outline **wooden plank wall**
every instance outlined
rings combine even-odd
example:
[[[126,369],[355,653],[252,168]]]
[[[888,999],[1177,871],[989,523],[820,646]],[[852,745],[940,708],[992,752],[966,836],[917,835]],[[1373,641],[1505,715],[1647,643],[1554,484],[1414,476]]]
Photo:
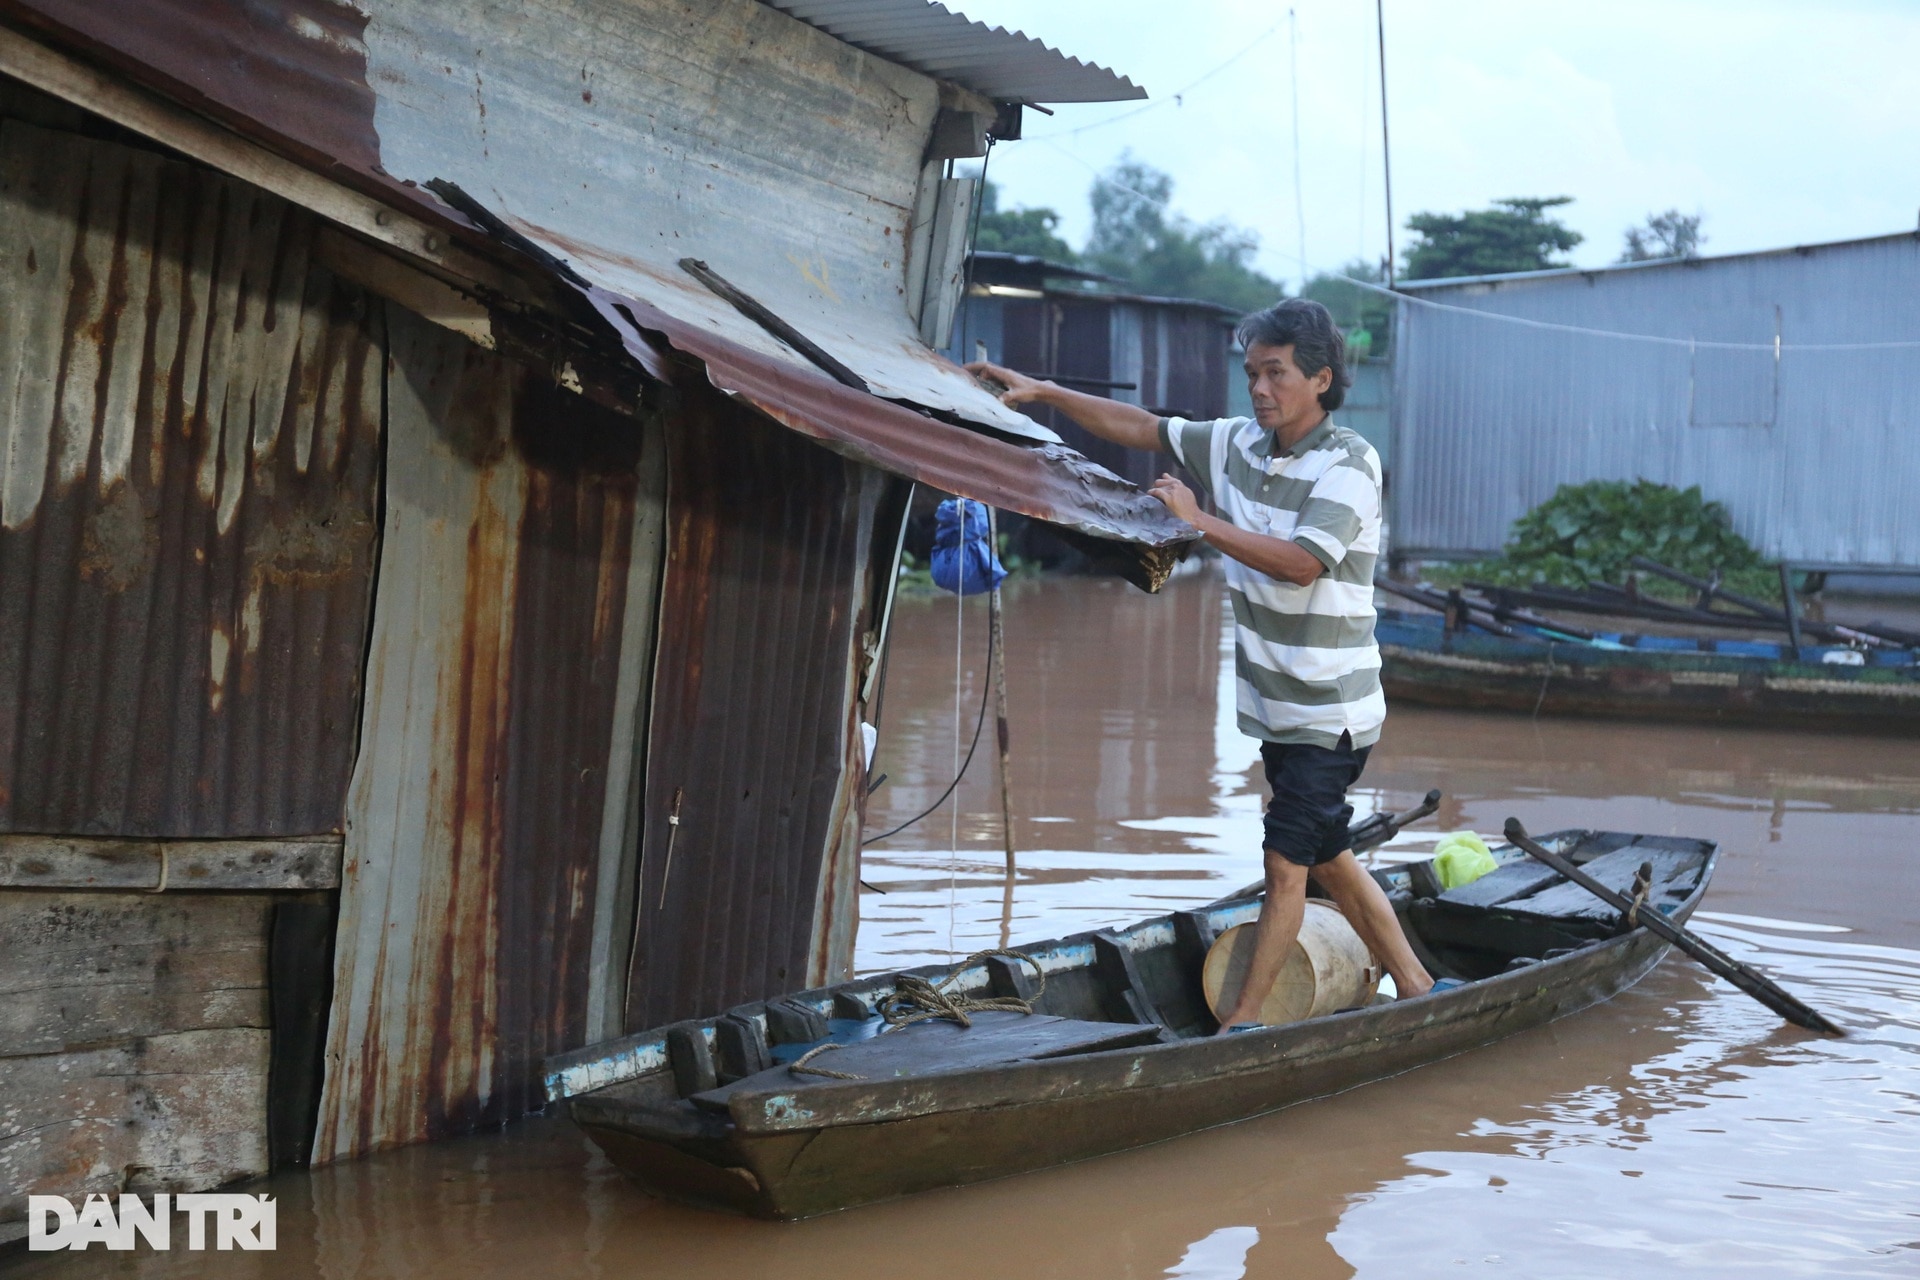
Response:
[[[297,1085],[300,1047],[273,1028],[273,1009],[303,997],[269,961],[278,914],[296,905],[295,918],[331,910],[331,892],[135,891],[73,887],[96,875],[102,849],[71,855],[49,840],[39,854],[0,848],[0,869],[32,862],[38,888],[0,887],[0,1243],[22,1235],[28,1195],[202,1190],[269,1170],[269,1110],[306,1108],[296,1089],[271,1087],[276,1052],[280,1077]],[[255,846],[222,883],[243,884],[267,871],[288,889],[338,882],[338,843],[316,861],[312,846],[297,846],[281,859]],[[137,863],[137,848],[116,861]]]

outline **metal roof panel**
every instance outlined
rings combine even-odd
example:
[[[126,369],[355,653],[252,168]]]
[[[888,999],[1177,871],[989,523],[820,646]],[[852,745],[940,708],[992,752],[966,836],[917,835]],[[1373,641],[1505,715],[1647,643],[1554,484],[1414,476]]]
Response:
[[[1021,32],[977,22],[932,0],[762,0],[766,4],[848,43],[929,75],[955,82],[995,100],[1040,103],[1119,101],[1146,98],[1146,91],[1115,71],[1070,56]]]

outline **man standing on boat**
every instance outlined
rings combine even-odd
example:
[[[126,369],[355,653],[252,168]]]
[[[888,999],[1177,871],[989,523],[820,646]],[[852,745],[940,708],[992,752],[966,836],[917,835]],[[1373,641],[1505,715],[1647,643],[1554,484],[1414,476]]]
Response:
[[[1187,484],[1163,473],[1150,492],[1223,554],[1235,621],[1239,728],[1258,741],[1272,795],[1264,820],[1265,897],[1245,985],[1221,1018],[1222,1031],[1254,1023],[1301,929],[1309,875],[1330,895],[1405,998],[1425,994],[1434,982],[1414,955],[1385,894],[1350,852],[1348,789],[1360,775],[1386,715],[1374,633],[1373,568],[1381,549],[1381,464],[1364,438],[1330,421],[1349,387],[1344,338],[1324,305],[1298,298],[1246,317],[1238,328],[1255,417],[1192,422],[1069,389],[982,361],[966,367],[1005,386],[1004,403],[1054,406],[1094,435],[1127,447],[1172,453],[1207,489],[1221,516],[1202,511]]]

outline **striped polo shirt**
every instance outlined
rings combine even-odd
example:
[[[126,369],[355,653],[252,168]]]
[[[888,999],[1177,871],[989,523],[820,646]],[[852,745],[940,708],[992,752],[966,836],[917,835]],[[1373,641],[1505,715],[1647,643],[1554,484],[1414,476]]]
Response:
[[[1373,573],[1382,545],[1381,467],[1377,453],[1361,436],[1326,419],[1290,449],[1275,452],[1273,435],[1248,417],[1196,422],[1164,417],[1160,423],[1161,443],[1203,483],[1222,517],[1243,530],[1293,541],[1320,560],[1328,570],[1307,587],[1279,580],[1223,556],[1235,624],[1239,728],[1252,737],[1278,743],[1305,743],[1334,749],[1345,732],[1357,748],[1377,741],[1386,711],[1374,634]]]

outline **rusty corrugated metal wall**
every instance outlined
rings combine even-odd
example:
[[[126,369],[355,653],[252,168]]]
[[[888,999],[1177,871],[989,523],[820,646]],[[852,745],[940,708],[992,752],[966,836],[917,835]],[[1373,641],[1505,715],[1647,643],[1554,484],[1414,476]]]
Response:
[[[362,294],[308,263],[312,216],[254,188],[146,151],[6,119],[0,131],[0,830],[174,837],[275,836],[338,831],[353,754],[369,592],[376,547],[381,434],[379,317]]]
[[[886,478],[815,446],[714,394],[690,394],[671,426],[668,545],[650,735],[637,938],[628,987],[627,1026],[636,1030],[805,986],[840,962],[815,915],[850,911],[860,814],[854,791],[862,774],[854,700],[858,637],[869,628],[875,514]]]
[[[537,1072],[544,1055],[586,1042],[594,984],[591,971],[605,812],[626,812],[635,743],[618,739],[615,691],[640,685],[622,670],[650,659],[650,628],[633,628],[629,593],[654,591],[654,567],[634,560],[641,423],[598,410],[520,367],[393,307],[389,397],[390,464],[384,553],[369,653],[363,743],[350,798],[335,994],[316,1162],[509,1120],[545,1103]]]

